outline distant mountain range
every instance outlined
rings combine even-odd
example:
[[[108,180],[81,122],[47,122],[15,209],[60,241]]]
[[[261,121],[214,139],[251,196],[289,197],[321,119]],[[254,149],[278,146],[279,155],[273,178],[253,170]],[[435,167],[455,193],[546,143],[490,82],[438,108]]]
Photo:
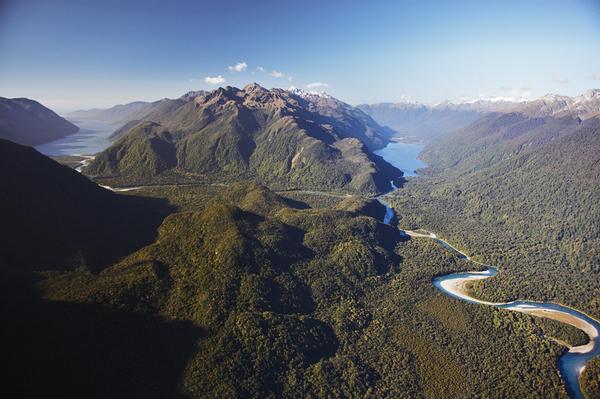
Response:
[[[199,92],[190,92],[185,95],[177,99],[170,99],[166,98],[152,102],[148,102],[138,101],[125,104],[119,104],[107,109],[100,109],[80,110],[72,112],[68,116],[74,118],[82,118],[98,120],[109,122],[119,126],[135,120],[141,121],[153,114],[160,114],[182,105],[192,99],[192,93],[201,93]]]
[[[0,138],[9,140],[20,144],[33,146],[56,140],[77,132],[79,128],[36,101],[25,98],[17,98],[11,99],[0,97]]]
[[[592,89],[579,96],[571,97],[551,94],[532,100],[514,100],[503,98],[491,98],[459,103],[445,102],[434,105],[427,105],[416,102],[380,103],[370,105],[364,104],[357,106],[378,122],[393,129],[402,135],[413,136],[426,141],[443,135],[466,126],[488,113],[518,113],[531,117],[545,117],[550,116],[557,117],[572,116],[586,119],[600,114],[600,89]]]
[[[403,174],[371,151],[385,146],[393,132],[380,126],[365,113],[328,95],[307,93],[299,90],[266,89],[257,84],[252,84],[240,89],[230,86],[209,92],[191,92],[175,100],[166,99],[151,103],[133,103],[101,111],[79,112],[71,116],[87,116],[126,123],[113,136],[117,141],[101,154],[86,168],[85,173],[97,179],[110,179],[118,184],[140,184],[159,181],[183,181],[245,179],[253,179],[271,186],[288,189],[294,188],[343,191],[357,193],[379,193],[387,190],[391,179],[399,177]]]
[[[8,387],[21,390],[26,397],[169,397],[506,397],[567,396],[555,359],[565,348],[554,343],[572,344],[581,339],[574,331],[533,318],[466,306],[432,288],[433,276],[465,270],[464,259],[427,240],[404,240],[395,227],[381,223],[384,207],[375,199],[310,191],[338,191],[371,195],[389,188],[389,180],[402,174],[371,152],[387,144],[391,133],[360,110],[323,93],[263,88],[255,84],[242,88],[226,87],[148,103],[136,103],[95,111],[95,118],[113,118],[121,124],[112,146],[98,155],[85,171],[99,181],[150,185],[127,195],[114,193],[30,148],[0,138],[0,179],[5,190],[0,198],[0,284],[3,351]],[[415,104],[403,125],[417,121],[455,130],[426,144],[422,156],[429,166],[388,197],[400,227],[431,229],[483,262],[499,266],[501,273],[493,284],[468,286],[475,296],[496,301],[524,298],[565,303],[598,318],[600,229],[600,118],[595,116],[595,92],[580,100],[559,98],[514,104],[492,101],[431,108]],[[277,188],[305,190],[280,194],[253,182],[235,180],[256,180]],[[586,365],[587,378],[596,378],[599,370]],[[173,185],[169,183],[203,181],[220,184]]]

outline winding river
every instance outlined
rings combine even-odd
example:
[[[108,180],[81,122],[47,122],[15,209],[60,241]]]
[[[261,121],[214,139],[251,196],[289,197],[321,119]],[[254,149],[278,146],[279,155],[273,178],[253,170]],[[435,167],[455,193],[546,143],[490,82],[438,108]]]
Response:
[[[579,311],[556,303],[519,300],[503,303],[488,302],[470,296],[465,287],[467,282],[494,277],[498,272],[497,268],[474,261],[466,254],[433,233],[422,231],[400,230],[400,233],[411,238],[432,239],[439,243],[445,248],[458,254],[458,256],[477,265],[477,268],[482,270],[456,273],[435,277],[432,282],[437,289],[450,297],[470,303],[495,307],[559,321],[573,326],[588,334],[589,340],[588,344],[568,348],[558,359],[557,365],[570,397],[576,399],[584,399],[579,384],[579,377],[587,362],[600,354],[600,322]],[[88,126],[82,127],[82,137],[71,137],[48,144],[38,150],[54,155],[79,153],[92,154],[106,147],[108,142],[109,125],[92,123]],[[376,152],[393,165],[402,170],[406,177],[416,176],[416,169],[427,166],[416,158],[422,148],[422,144],[414,143],[391,142],[387,147]],[[383,222],[388,225],[395,216],[393,209],[385,200],[384,195],[377,198],[386,208]],[[114,188],[102,186],[113,191],[124,191],[135,190],[140,187]],[[94,156],[87,156],[78,170],[92,160]],[[97,134],[101,130],[100,138],[94,139],[94,129]],[[391,192],[399,189],[391,182]]]
[[[579,378],[587,362],[593,358],[600,355],[600,322],[584,313],[560,304],[549,302],[539,302],[519,300],[503,303],[490,302],[471,297],[467,291],[466,284],[470,281],[482,280],[496,276],[499,272],[495,267],[472,260],[469,256],[438,236],[434,233],[423,231],[400,230],[401,234],[411,238],[432,239],[439,243],[445,248],[458,254],[458,256],[477,265],[478,269],[484,270],[454,273],[436,277],[432,280],[433,285],[439,290],[450,297],[470,303],[495,307],[559,321],[575,327],[586,333],[589,338],[589,342],[583,345],[569,347],[558,359],[557,364],[569,395],[573,399],[584,399],[579,382]],[[415,164],[414,159],[405,162],[402,156],[388,156],[400,148],[403,155],[412,154],[416,157],[414,144],[405,144],[409,149],[403,148],[403,143],[395,142],[377,153],[395,166],[404,171],[410,171]],[[394,211],[381,196],[377,199],[386,207],[386,211],[383,222],[389,224],[394,216]],[[391,192],[397,189],[392,181],[391,186]],[[405,176],[414,176],[414,173],[405,173]]]

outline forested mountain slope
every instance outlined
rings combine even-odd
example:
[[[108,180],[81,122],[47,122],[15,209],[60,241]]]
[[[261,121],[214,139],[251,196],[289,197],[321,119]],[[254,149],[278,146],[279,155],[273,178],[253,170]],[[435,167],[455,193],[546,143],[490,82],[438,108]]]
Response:
[[[363,113],[333,98],[277,89],[267,90],[253,83],[242,90],[233,87],[221,88],[188,101],[180,100],[178,104],[156,110],[131,129],[109,148],[103,152],[86,168],[85,173],[96,179],[106,179],[117,184],[143,184],[170,181],[215,181],[253,179],[274,187],[373,193],[385,191],[389,188],[389,180],[401,176],[401,172],[371,152],[387,143],[387,132]]]
[[[34,146],[55,140],[77,132],[79,128],[36,101],[25,98],[17,98],[11,99],[0,97],[0,139],[6,139],[24,145]]]
[[[501,270],[499,277],[485,283],[480,295],[497,300],[524,298],[559,301],[587,311],[596,317],[600,315],[600,210],[597,200],[600,196],[600,120],[592,118],[584,121],[574,118],[528,118],[518,114],[491,115],[441,142],[430,145],[424,152],[424,157],[433,166],[426,176],[408,184],[396,196],[394,203],[399,209],[405,209],[401,226],[418,226],[436,231],[482,261],[497,265]]]
[[[22,270],[0,267],[4,326],[0,335],[12,345],[4,347],[1,359],[7,364],[7,388],[16,387],[27,396],[96,397],[350,397],[494,397],[543,395],[550,398],[566,396],[554,362],[562,348],[544,336],[551,332],[570,342],[572,337],[526,316],[480,307],[466,306],[440,294],[430,283],[433,276],[467,267],[461,260],[430,241],[402,242],[397,230],[369,216],[381,213],[376,202],[348,198],[331,208],[311,209],[254,184],[239,184],[215,190],[210,186],[151,188],[139,193],[167,199],[179,211],[165,218],[154,242],[124,257],[97,274],[81,269],[47,273],[26,273]]]
[[[498,162],[520,154],[536,150],[549,142],[570,134],[584,126],[597,124],[597,118],[584,122],[578,118],[569,116],[560,118],[546,117],[533,118],[519,113],[490,113],[462,129],[456,131],[443,140],[433,142],[426,146],[421,156],[431,167],[440,169],[451,168],[453,172],[479,170],[493,165]]]
[[[0,201],[2,220],[0,224],[0,265],[4,266],[36,270],[51,269],[70,269],[80,267],[96,270],[152,240],[157,226],[170,208],[164,201],[131,197],[122,197],[100,187],[72,169],[61,165],[30,148],[0,139],[0,180],[3,186],[3,192]]]

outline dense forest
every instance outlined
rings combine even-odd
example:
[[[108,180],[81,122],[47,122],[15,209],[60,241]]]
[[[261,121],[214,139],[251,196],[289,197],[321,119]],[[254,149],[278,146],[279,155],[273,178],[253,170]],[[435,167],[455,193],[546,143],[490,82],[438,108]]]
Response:
[[[337,192],[321,193],[299,190],[275,192],[255,183],[220,183],[150,186],[121,195],[99,188],[83,176],[27,148],[1,141],[3,170],[12,188],[1,200],[10,214],[0,233],[16,245],[5,249],[0,263],[3,328],[0,337],[11,344],[2,347],[9,385],[27,396],[96,397],[449,397],[566,397],[565,386],[557,371],[556,360],[566,346],[586,341],[579,330],[558,323],[504,310],[461,303],[438,292],[431,283],[434,276],[471,268],[465,261],[429,239],[405,240],[396,228],[381,223],[385,208],[376,200]],[[489,180],[495,171],[475,167],[470,174],[456,173],[451,191],[436,173],[412,181],[390,196],[401,227],[428,227],[501,269],[499,277],[471,288],[482,298],[520,297],[558,300],[595,314],[594,297],[581,285],[568,286],[568,278],[593,285],[597,280],[575,277],[598,270],[592,267],[574,269],[560,246],[554,253],[543,237],[553,237],[551,219],[540,225],[545,229],[515,241],[515,225],[526,230],[535,224],[506,204],[501,235],[486,230],[494,213],[460,213],[470,205],[455,189],[466,191],[481,173]],[[596,129],[587,125],[570,135],[545,143],[544,151],[530,151],[496,162],[493,168],[509,167],[523,173],[523,187],[532,187],[531,176],[544,184],[538,193],[518,200],[540,221],[550,212],[535,214],[534,200],[556,200],[542,188],[553,187],[541,169],[575,143],[585,143],[590,152],[580,151],[582,160],[595,158]],[[584,392],[595,392],[598,367],[594,362],[581,379]],[[584,193],[564,178],[563,196]],[[47,208],[35,210],[30,200],[45,197]],[[562,227],[576,228],[580,220],[567,218]],[[579,260],[594,253],[579,251],[569,256]],[[566,262],[561,269],[547,260],[552,258]],[[487,219],[475,220],[463,215],[486,215]],[[588,174],[577,175],[571,166],[570,173],[581,181]],[[579,297],[566,296],[576,286]],[[34,177],[35,171],[43,169],[45,175]],[[563,236],[565,244],[577,235]],[[558,176],[562,168],[551,169]]]
[[[596,318],[600,318],[600,208],[597,200],[600,196],[600,121],[596,119],[584,121],[571,118],[528,118],[518,114],[488,116],[443,141],[428,145],[422,155],[431,165],[420,178],[411,180],[391,196],[390,201],[399,212],[399,225],[404,228],[423,228],[435,232],[478,260],[499,267],[500,273],[494,278],[473,284],[471,288],[474,296],[493,301],[527,299],[559,302],[584,311]],[[597,366],[586,371],[585,385],[598,378]]]
[[[497,266],[502,270],[498,278],[481,283],[482,295],[495,300],[522,298],[558,301],[588,312],[596,317],[600,314],[600,209],[596,200],[600,195],[600,164],[597,157],[600,152],[600,122],[581,125],[575,132],[542,143],[536,148],[507,153],[505,141],[458,160],[455,165],[440,172],[433,172],[425,178],[411,181],[393,195],[392,201],[397,209],[401,209],[401,225],[405,227],[421,227],[435,231],[478,259]],[[460,147],[447,142],[448,153]],[[440,164],[433,163],[433,170]]]
[[[600,359],[598,357],[589,362],[589,363],[584,370],[580,379],[582,389],[583,393],[587,399],[595,399],[600,398]]]
[[[101,269],[77,267],[64,270],[3,265],[3,319],[9,321],[2,333],[5,342],[12,342],[1,358],[11,369],[8,381],[26,395],[43,394],[67,397],[213,397],[217,395],[227,397],[499,397],[516,394],[520,397],[565,397],[566,393],[555,367],[555,357],[564,349],[547,336],[560,335],[563,340],[577,339],[575,334],[513,312],[462,304],[437,292],[430,282],[434,275],[464,269],[463,261],[429,240],[403,241],[395,228],[379,223],[383,208],[376,202],[355,197],[338,198],[333,204],[312,208],[299,198],[282,197],[256,184],[238,184],[227,187],[210,186],[156,187],[117,197],[167,201],[170,210],[153,242]]]

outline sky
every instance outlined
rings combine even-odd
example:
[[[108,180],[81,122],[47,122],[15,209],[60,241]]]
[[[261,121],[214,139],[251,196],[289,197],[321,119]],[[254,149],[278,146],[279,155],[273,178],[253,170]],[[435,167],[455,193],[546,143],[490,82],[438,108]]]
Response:
[[[266,87],[296,87],[308,90],[325,91],[351,104],[412,100],[432,104],[446,100],[459,101],[491,96],[534,98],[549,93],[577,95],[588,89],[600,87],[600,0],[488,1],[336,1],[332,0],[272,1],[174,1],[0,0],[0,97],[30,97],[59,112],[94,107],[106,107],[131,101],[178,97],[189,90],[210,89],[227,85],[241,87],[254,81]]]

